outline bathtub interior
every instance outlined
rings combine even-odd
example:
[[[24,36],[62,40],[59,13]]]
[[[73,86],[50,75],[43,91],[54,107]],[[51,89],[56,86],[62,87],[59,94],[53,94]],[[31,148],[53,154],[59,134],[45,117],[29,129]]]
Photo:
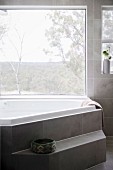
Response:
[[[8,111],[16,110],[23,111],[21,110],[27,111],[31,111],[36,110],[40,112],[41,110],[41,112],[45,111],[58,110],[72,108],[76,108],[81,107],[81,105],[83,101],[84,100],[72,100],[56,99],[36,99],[38,100],[34,99],[35,100],[31,99],[33,100],[1,100],[0,103],[0,109],[7,110],[5,111],[9,110]]]
[[[54,99],[49,100],[45,99],[25,100],[25,99],[23,100],[2,100],[0,103],[0,125],[9,125],[27,122],[38,120],[39,121],[44,119],[48,119],[56,117],[58,117],[70,114],[78,114],[82,112],[92,111],[95,110],[95,106],[93,106],[81,107],[81,105],[84,100],[63,100],[65,99],[59,100]]]

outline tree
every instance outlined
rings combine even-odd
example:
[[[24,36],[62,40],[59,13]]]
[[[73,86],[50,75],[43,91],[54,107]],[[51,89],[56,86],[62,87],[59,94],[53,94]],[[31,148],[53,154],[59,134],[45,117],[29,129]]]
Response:
[[[11,43],[13,48],[15,49],[17,55],[18,61],[16,66],[15,68],[15,64],[13,62],[9,62],[9,64],[10,64],[15,76],[16,81],[16,85],[18,93],[21,94],[20,82],[19,78],[20,64],[21,66],[22,56],[23,43],[24,39],[24,33],[21,37],[17,29],[15,27],[15,30],[17,34],[17,36],[19,40],[20,48],[18,49],[14,43],[10,40]]]
[[[0,37],[1,47],[0,49],[5,58],[7,58],[7,56],[6,56],[4,48],[3,49],[4,43],[4,38],[5,38],[8,40],[6,41],[10,43],[12,49],[15,50],[15,60],[17,57],[17,61],[16,63],[11,61],[7,63],[9,64],[10,64],[10,65],[15,76],[16,86],[18,93],[19,94],[21,94],[20,82],[19,78],[20,64],[21,66],[22,56],[23,45],[24,37],[24,33],[21,35],[15,25],[13,27],[13,33],[15,33],[15,38],[17,39],[19,46],[18,48],[16,43],[15,45],[15,43],[11,37],[9,37],[10,23],[11,22],[7,21],[11,19],[10,16],[7,11],[5,11],[1,10],[0,13]],[[1,77],[2,79],[2,76]]]
[[[42,37],[43,41],[43,37],[46,42],[42,44],[45,45],[45,54],[49,55],[49,59],[47,56],[47,60],[44,58],[46,62],[43,61],[43,57],[46,57],[43,53],[40,53],[40,45],[37,49],[37,51],[31,51],[26,53],[27,46],[30,41],[32,50],[36,48],[32,48],[35,44],[40,43],[40,35],[36,34],[33,30],[31,26],[35,25],[35,23],[32,24],[32,20],[29,21],[30,25],[25,24],[29,27],[27,32],[25,25],[19,23],[25,22],[26,17],[22,22],[16,22],[16,16],[14,17],[15,19],[7,24],[8,30],[2,38],[3,41],[5,36],[6,50],[3,47],[5,57],[8,60],[4,60],[4,56],[2,56],[3,61],[6,61],[1,63],[3,67],[3,72],[2,81],[4,85],[4,91],[11,93],[13,92],[13,94],[18,91],[18,94],[27,93],[27,94],[31,93],[38,94],[70,94],[83,95],[84,91],[84,81],[85,73],[84,75],[85,65],[84,58],[85,50],[85,46],[84,44],[85,38],[84,34],[85,30],[85,16],[83,10],[45,10],[47,11],[39,15],[46,15],[42,18],[48,17],[48,21],[43,20],[39,26],[40,19],[36,17],[36,21],[39,29],[35,29],[39,31],[42,27],[42,25],[44,30],[45,26],[44,26],[49,20],[50,25],[46,27],[45,35],[48,40],[48,49],[47,46],[47,42],[43,36]],[[28,44],[27,42],[29,34],[27,33],[31,31],[32,36],[38,39],[39,37],[39,42],[34,44],[30,37]],[[29,56],[31,60],[34,54],[42,62],[33,63],[29,63]],[[57,57],[56,62],[52,60],[51,56]],[[26,31],[26,38],[23,32]],[[9,17],[11,16],[8,10]],[[9,30],[11,24],[11,31]],[[6,51],[8,51],[6,55],[5,54]],[[44,34],[40,32],[39,34]],[[25,59],[28,57],[28,60]]]
[[[7,15],[7,11],[5,10],[0,10],[0,22],[1,20],[0,25],[0,40],[2,44],[2,39],[5,34],[7,31],[7,26],[4,21],[4,17]],[[2,84],[2,76],[1,67],[0,69],[0,90],[1,92]],[[0,50],[2,50],[1,46],[0,45]]]
[[[4,17],[7,15],[7,11],[5,10],[0,10],[0,22],[1,20],[0,25],[0,40],[1,40],[3,36],[6,32],[7,30],[7,26],[4,21]]]
[[[19,75],[20,69],[22,58],[23,43],[24,39],[24,32],[23,35],[20,35],[19,31],[15,28],[14,27],[15,34],[16,32],[16,38],[18,39],[19,49],[16,45],[13,41],[12,41],[8,35],[8,30],[6,36],[7,37],[7,41],[9,41],[12,47],[15,51],[15,56],[16,54],[15,58],[17,58],[17,62],[13,62],[13,61],[8,62],[8,63],[11,67],[14,75],[15,75],[16,87],[19,95],[20,94],[21,94],[20,82]],[[2,52],[5,57],[7,58],[7,56],[5,54],[5,50],[4,52],[2,47]],[[3,36],[2,39],[3,41]]]
[[[54,10],[54,13],[53,11],[50,13],[48,15],[49,20],[51,20],[51,24],[49,29],[47,29],[45,34],[48,40],[50,47],[50,49],[44,49],[45,53],[49,55],[54,54],[56,57],[59,56],[61,57],[62,61],[66,66],[66,67],[72,71],[74,75],[77,82],[78,82],[77,85],[83,84],[84,79],[85,63],[85,15],[84,10]],[[66,44],[67,41],[67,46]]]

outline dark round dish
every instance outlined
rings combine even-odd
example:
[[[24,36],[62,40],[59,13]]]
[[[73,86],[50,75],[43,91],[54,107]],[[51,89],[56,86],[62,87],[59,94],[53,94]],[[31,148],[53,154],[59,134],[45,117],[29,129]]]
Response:
[[[55,140],[51,139],[38,139],[31,142],[31,150],[36,153],[41,154],[51,153],[55,151],[56,149],[56,144]]]

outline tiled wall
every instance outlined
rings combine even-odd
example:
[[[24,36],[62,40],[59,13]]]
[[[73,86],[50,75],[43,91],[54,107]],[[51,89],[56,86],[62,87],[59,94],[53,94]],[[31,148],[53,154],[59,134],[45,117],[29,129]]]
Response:
[[[0,170],[1,170],[1,126],[0,128]]]
[[[94,62],[94,99],[100,103],[103,107],[104,111],[104,130],[107,136],[113,136],[113,125],[112,127],[113,121],[113,75],[109,75],[101,74],[101,56],[100,58],[101,50],[101,42],[100,44],[101,38],[101,5],[113,5],[113,0],[94,0],[94,35],[96,34],[96,36],[94,36],[94,47],[93,49],[94,55],[94,59],[93,64]]]
[[[113,75],[102,75],[101,72],[101,5],[113,5],[113,0],[0,0],[0,5],[75,5],[73,6],[80,5],[86,5],[87,7],[88,18],[87,23],[87,60],[87,92],[88,96],[101,103],[104,109],[104,116],[105,123],[104,130],[107,136],[113,136],[113,125],[112,127],[113,121]]]
[[[1,141],[1,155],[2,161],[1,159],[2,165],[1,164],[2,170],[14,170],[14,165],[16,161],[16,160],[13,159],[15,154],[13,153],[20,151],[30,148],[31,144],[32,141],[37,139],[40,138],[51,138],[57,141],[71,138],[79,135],[80,136],[91,133],[99,131],[97,132],[101,135],[102,123],[102,117],[101,110],[99,109],[94,111],[81,113],[82,114],[73,114],[66,116],[59,117],[52,119],[45,120],[34,122],[23,124],[11,126],[2,126],[1,129],[2,134]],[[85,144],[87,148],[85,149],[89,148],[87,144],[91,144],[88,141],[94,142],[95,144],[96,150],[99,143],[98,144],[99,140],[102,145],[103,151],[104,152],[101,152],[104,157],[104,161],[105,159],[105,147],[102,143],[106,141],[105,136],[103,135],[98,138],[98,135],[91,137],[92,135],[89,137],[87,135],[87,139],[85,139]],[[84,143],[83,136],[80,146]],[[24,160],[23,161],[23,157],[21,154],[23,162],[25,161],[26,163],[26,155]],[[98,155],[98,151],[96,154],[94,149],[91,147],[94,151],[95,155]],[[98,158],[96,161],[94,157],[93,157],[96,163],[97,160],[100,162]],[[34,163],[35,160],[36,159],[32,159]],[[102,157],[101,161],[103,161],[103,156]],[[21,169],[21,166],[19,166],[19,169]],[[40,170],[43,168],[39,168]],[[87,142],[88,137],[89,139]],[[25,166],[24,169],[26,169]],[[67,149],[66,152],[67,154]],[[28,159],[32,158],[31,158],[27,158]],[[21,157],[20,160],[21,162]]]

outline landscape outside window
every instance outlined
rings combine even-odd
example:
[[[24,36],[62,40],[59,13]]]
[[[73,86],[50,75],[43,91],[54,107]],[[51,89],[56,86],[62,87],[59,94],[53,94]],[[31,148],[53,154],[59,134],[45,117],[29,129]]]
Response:
[[[108,50],[111,57],[110,62],[110,72],[113,73],[113,7],[109,8],[111,7],[103,7],[102,10],[102,52],[106,50]],[[102,55],[102,62],[104,58]]]
[[[3,95],[58,95],[72,95],[81,96],[85,95],[85,42],[85,17],[86,13],[84,9],[53,9],[51,10],[47,9],[41,10],[37,9],[33,10],[29,9],[21,10],[8,9],[2,10],[1,8],[0,13],[0,94]]]

